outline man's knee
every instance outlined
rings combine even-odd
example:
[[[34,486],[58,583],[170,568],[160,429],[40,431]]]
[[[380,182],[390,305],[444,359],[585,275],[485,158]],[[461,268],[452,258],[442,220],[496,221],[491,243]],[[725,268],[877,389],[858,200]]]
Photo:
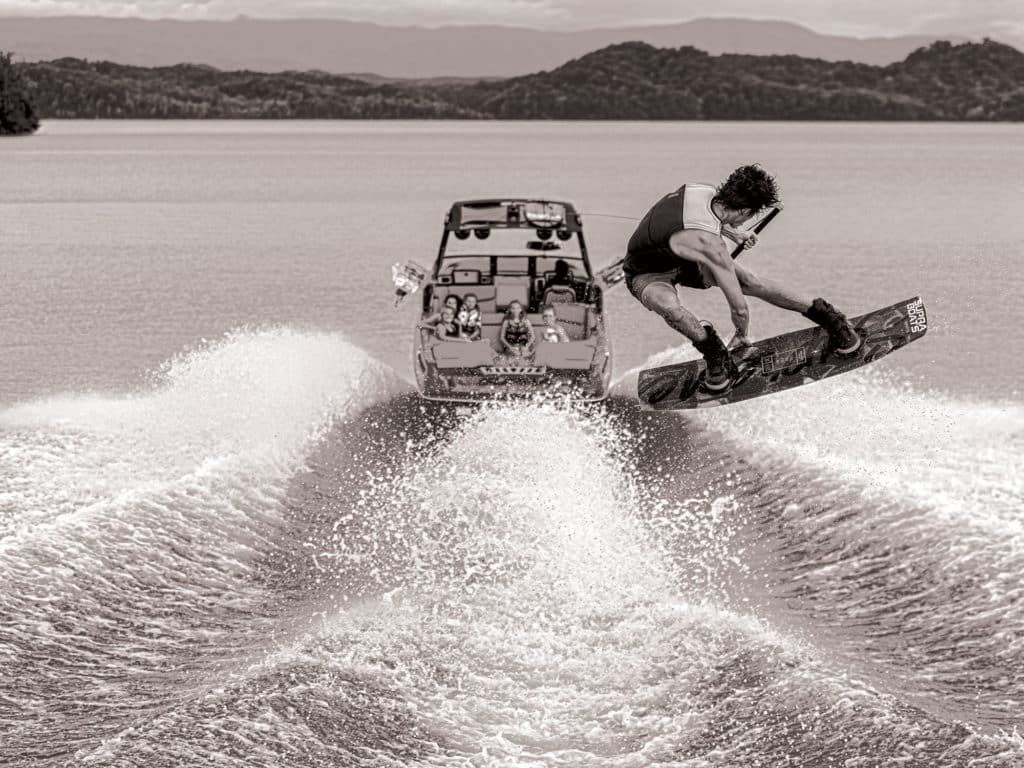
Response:
[[[678,297],[674,287],[668,284],[652,283],[645,288],[640,297],[641,303],[648,309],[662,316],[673,308],[679,306]]]

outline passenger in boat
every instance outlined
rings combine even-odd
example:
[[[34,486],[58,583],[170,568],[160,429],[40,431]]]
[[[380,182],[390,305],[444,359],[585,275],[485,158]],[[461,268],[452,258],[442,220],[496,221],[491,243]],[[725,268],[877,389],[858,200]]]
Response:
[[[567,331],[561,324],[557,323],[556,311],[554,306],[548,305],[543,308],[542,313],[542,318],[544,325],[540,332],[541,340],[549,343],[556,342],[569,342],[570,338]]]
[[[467,293],[463,299],[463,303],[461,308],[457,314],[457,320],[464,337],[471,341],[479,340],[482,336],[481,314],[479,309],[477,296],[472,293]]]
[[[838,355],[852,354],[863,342],[845,316],[822,298],[811,299],[781,283],[760,278],[734,262],[722,236],[748,248],[756,244],[756,233],[736,229],[758,212],[779,202],[775,179],[756,164],[737,168],[722,185],[685,184],[656,203],[640,222],[629,241],[623,267],[628,292],[646,308],[660,315],[670,327],[690,339],[707,361],[705,387],[717,392],[730,386],[734,368],[729,349],[751,343],[748,334],[749,312],[745,296],[754,296],[781,308],[799,312],[826,330]],[[698,289],[720,288],[730,307],[735,333],[728,349],[712,325],[702,322],[680,302],[676,286]]]
[[[460,297],[455,294],[449,294],[444,300],[441,310],[435,313],[422,321],[418,327],[432,331],[441,320],[443,311],[445,307],[451,308],[457,317],[460,311],[462,304]]]
[[[499,335],[500,344],[504,352],[515,357],[525,357],[532,353],[535,341],[535,337],[532,325],[525,314],[523,306],[519,301],[511,301],[502,324]]]
[[[442,309],[441,313],[441,318],[438,323],[434,326],[434,332],[438,339],[444,341],[453,341],[466,342],[471,341],[463,335],[461,327],[456,317],[454,309],[446,304]]]

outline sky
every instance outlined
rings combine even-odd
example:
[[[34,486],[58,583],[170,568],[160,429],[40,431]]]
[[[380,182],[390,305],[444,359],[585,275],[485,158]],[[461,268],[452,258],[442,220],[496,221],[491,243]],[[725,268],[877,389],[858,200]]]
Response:
[[[197,19],[229,19],[242,15],[263,18],[328,18],[375,22],[388,25],[498,24],[553,29],[564,29],[670,23],[705,17],[769,18],[795,22],[824,33],[863,37],[911,34],[951,34],[973,37],[989,36],[1010,42],[1024,41],[1024,0],[775,0],[770,5],[762,0],[718,0],[713,4],[679,0],[545,0],[189,0],[0,0],[0,15],[94,15],[124,17]]]

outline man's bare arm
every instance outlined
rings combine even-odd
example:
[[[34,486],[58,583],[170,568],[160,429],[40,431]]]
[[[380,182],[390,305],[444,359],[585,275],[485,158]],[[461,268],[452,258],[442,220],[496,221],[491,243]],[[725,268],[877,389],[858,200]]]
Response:
[[[722,239],[711,233],[695,230],[684,230],[674,234],[669,241],[670,247],[680,257],[700,264],[710,271],[730,306],[732,321],[736,329],[737,336],[744,337],[748,336],[749,309],[734,269],[734,263]]]

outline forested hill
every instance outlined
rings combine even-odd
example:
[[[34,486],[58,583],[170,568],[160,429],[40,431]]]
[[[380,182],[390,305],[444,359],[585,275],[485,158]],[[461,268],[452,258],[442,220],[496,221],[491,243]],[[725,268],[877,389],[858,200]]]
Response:
[[[364,80],[318,72],[224,72],[206,66],[184,65],[162,68],[144,68],[69,59],[23,65],[42,118],[363,118],[588,119],[939,120],[1024,120],[1024,52],[992,41],[956,45],[940,42],[916,51],[901,62],[882,67],[791,56],[711,55],[693,48],[657,48],[640,42],[606,47],[550,71],[509,79],[476,82],[394,81]]]
[[[637,42],[610,47],[573,61],[554,71],[461,89],[458,104],[501,118],[681,119],[842,120],[967,120],[1024,120],[1024,54],[1015,48],[990,41],[955,46],[942,42],[914,52],[903,61],[884,67],[790,56],[710,55],[693,48],[659,49]]]

